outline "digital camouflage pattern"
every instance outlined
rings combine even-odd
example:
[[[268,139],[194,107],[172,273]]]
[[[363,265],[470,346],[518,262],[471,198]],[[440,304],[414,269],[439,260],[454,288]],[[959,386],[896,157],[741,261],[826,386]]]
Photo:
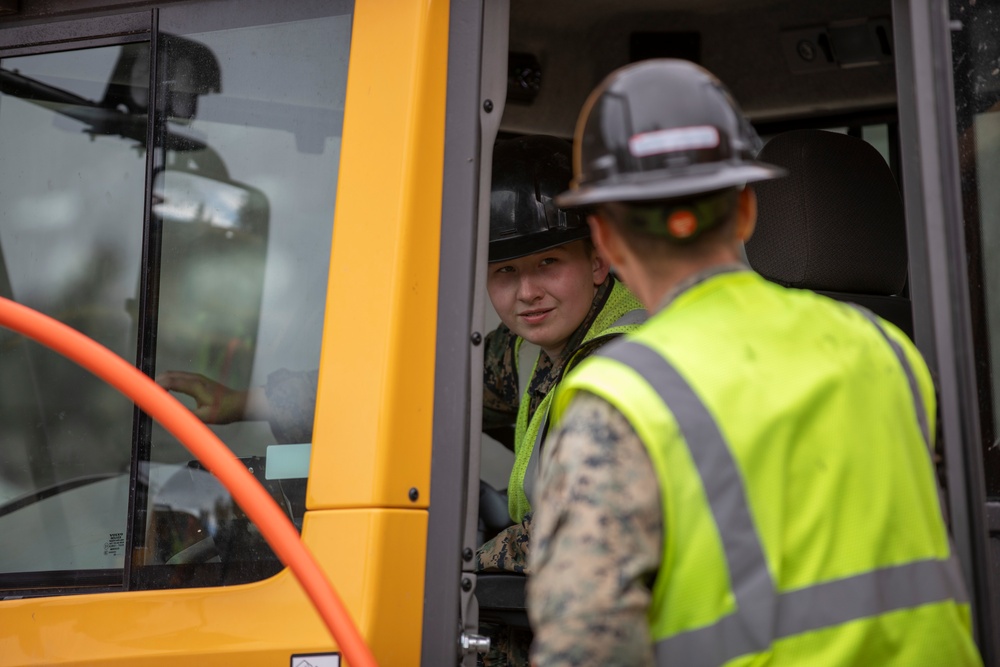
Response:
[[[532,524],[532,547],[529,558],[528,609],[535,635],[530,655],[536,667],[566,667],[582,665],[623,666],[653,665],[646,615],[660,562],[663,526],[658,480],[644,445],[623,415],[604,400],[586,392],[576,395],[558,428],[549,435],[541,468],[540,499]]]
[[[524,574],[528,574],[528,554],[532,519],[533,515],[529,513],[522,522],[513,525],[500,532],[498,535],[481,546],[476,555],[476,571],[504,571]]]
[[[487,654],[479,656],[477,663],[483,667],[528,667],[530,663],[529,658],[529,649],[532,637],[530,629],[486,622],[481,622],[480,627],[480,633],[490,638],[491,642],[490,649]]]
[[[513,426],[516,420],[520,397],[518,383],[516,345],[517,336],[502,324],[486,335],[484,355],[483,426],[483,430],[504,426]]]
[[[503,571],[528,574],[527,568],[532,518],[532,514],[528,514],[522,522],[512,525],[484,544],[476,554],[476,571]],[[489,653],[480,657],[480,664],[484,667],[529,667],[529,651],[532,635],[530,630],[497,623],[481,622],[480,633],[490,638],[491,642]]]

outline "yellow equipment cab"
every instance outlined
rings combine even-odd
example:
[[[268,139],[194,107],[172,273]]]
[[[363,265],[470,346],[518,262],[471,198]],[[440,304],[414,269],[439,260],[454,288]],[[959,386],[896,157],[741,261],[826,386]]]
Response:
[[[476,575],[473,553],[497,522],[479,509],[481,489],[505,483],[511,453],[481,433],[483,342],[493,320],[485,293],[491,154],[497,138],[539,133],[571,138],[578,111],[593,86],[616,67],[652,56],[699,61],[726,83],[765,138],[804,128],[844,133],[874,145],[891,171],[905,207],[905,230],[883,241],[902,263],[900,284],[885,290],[804,284],[849,300],[887,302],[926,356],[940,391],[939,457],[950,526],[972,598],[976,637],[987,664],[1000,664],[997,553],[1000,536],[1000,397],[991,369],[1000,367],[999,202],[993,183],[1000,174],[1000,24],[986,3],[933,0],[619,0],[296,0],[0,0],[0,295],[52,316],[93,338],[176,392],[226,443],[299,530],[382,666],[476,665],[479,619],[524,624],[522,579]],[[347,663],[297,582],[222,484],[164,429],[122,395],[65,359],[11,331],[0,330],[0,665],[338,665]],[[866,263],[833,257],[849,278],[867,272],[877,253]],[[835,172],[858,166],[842,153]],[[825,232],[848,234],[834,219]]]

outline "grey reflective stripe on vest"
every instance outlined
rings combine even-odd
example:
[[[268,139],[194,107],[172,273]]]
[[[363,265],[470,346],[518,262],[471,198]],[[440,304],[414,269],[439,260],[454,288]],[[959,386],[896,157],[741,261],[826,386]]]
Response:
[[[635,309],[625,313],[614,322],[609,328],[610,329],[623,326],[632,325],[637,325],[645,323],[648,318],[648,314],[646,310],[642,309]]]
[[[917,418],[925,443],[929,449],[933,449],[933,442],[930,434],[929,421],[925,405],[912,367],[902,348],[897,341],[888,334],[875,314],[866,308],[853,304],[847,304],[854,308],[863,315],[875,326],[894,352],[907,378],[911,393]]]
[[[522,487],[529,504],[533,509],[536,505],[536,483],[539,475],[538,468],[539,454],[548,423],[550,403],[546,407],[546,412],[542,419],[525,471],[524,477],[522,483]]]
[[[887,333],[880,320],[872,311],[860,305],[849,303],[848,305],[857,310],[871,322],[887,342],[895,354],[907,378],[918,423],[926,445],[929,451],[934,452],[934,442],[931,438],[927,410],[912,367],[900,344]],[[938,496],[939,504],[945,524],[950,530],[951,526],[951,520],[947,509],[947,501],[944,489],[939,480],[935,478],[935,485]]]
[[[534,507],[536,503],[536,483],[539,475],[538,468],[542,446],[548,425],[550,402],[546,407],[546,411],[542,418],[525,471],[522,487],[529,504]],[[625,313],[611,324],[608,329],[624,326],[644,324],[648,318],[648,312],[643,309],[634,309]]]
[[[895,610],[952,599],[965,602],[964,589],[955,559],[920,561],[881,569],[788,592],[777,592],[750,511],[741,474],[721,431],[709,411],[680,373],[661,354],[638,342],[623,341],[601,351],[600,355],[622,362],[637,372],[658,394],[674,416],[697,469],[724,549],[736,610],[711,625],[681,633],[659,641],[655,647],[658,664],[713,667],[745,654],[763,652],[778,639]]]

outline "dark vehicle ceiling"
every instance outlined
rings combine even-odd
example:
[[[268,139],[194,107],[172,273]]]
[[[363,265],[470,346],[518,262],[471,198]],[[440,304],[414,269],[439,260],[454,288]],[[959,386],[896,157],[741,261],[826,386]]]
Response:
[[[783,35],[799,29],[845,25],[861,20],[890,19],[890,5],[887,1],[842,0],[827,2],[756,0],[629,0],[586,2],[578,0],[511,0],[510,51],[532,53],[542,66],[542,81],[538,96],[531,104],[508,103],[502,129],[511,132],[543,132],[569,137],[586,95],[608,72],[629,62],[629,43],[631,32],[697,32],[700,40],[700,61],[727,85],[748,114],[756,121],[829,115],[889,107],[895,104],[894,64],[890,61],[862,67],[832,67],[810,71],[793,71],[782,45]]]

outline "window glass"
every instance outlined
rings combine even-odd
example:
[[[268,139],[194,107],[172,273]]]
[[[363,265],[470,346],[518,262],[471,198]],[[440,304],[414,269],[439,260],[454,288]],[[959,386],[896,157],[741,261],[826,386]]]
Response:
[[[969,278],[976,348],[989,352],[977,356],[977,371],[979,383],[987,493],[992,498],[1000,497],[1000,451],[996,441],[998,430],[997,417],[1000,413],[1000,391],[996,384],[995,369],[1000,368],[1000,190],[995,185],[1000,179],[1000,43],[994,38],[1000,28],[1000,16],[991,3],[951,2],[951,16],[962,28],[952,33],[959,160],[969,262]]]
[[[887,124],[877,124],[875,125],[866,125],[861,128],[862,138],[878,150],[887,164],[891,164],[890,153],[889,132],[889,128]]]
[[[154,211],[161,226],[155,372],[170,375],[178,395],[210,423],[212,427],[297,522],[302,517],[329,262],[351,27],[350,4],[323,3],[324,16],[254,25],[246,12],[235,14],[230,3],[210,3],[195,17],[184,8],[160,13],[163,85],[158,110],[166,119],[158,127],[163,160],[156,170]],[[233,583],[266,576],[281,567],[267,546],[220,487],[167,432],[154,425],[144,481],[148,482],[136,531],[144,536],[135,586],[150,587]],[[247,8],[262,7],[274,13],[270,3],[250,3]]]
[[[172,4],[160,9],[156,48],[145,42],[0,59],[0,293],[72,325],[159,380],[208,422],[299,526],[302,522],[326,292],[351,28],[352,3],[309,0],[279,6],[264,0]],[[271,575],[281,565],[223,487],[181,445],[113,389],[80,368],[11,332],[0,330],[0,535],[0,590],[39,589],[53,592],[86,586],[147,588],[238,583]],[[206,383],[208,394],[186,384],[169,386],[172,373]],[[219,415],[222,403],[239,409]],[[151,62],[156,86],[150,96]]]
[[[0,294],[68,323],[130,361],[135,357],[135,307],[142,254],[145,147],[131,136],[133,127],[146,128],[145,115],[133,116],[100,105],[123,46],[0,59]],[[117,392],[67,360],[4,329],[0,337],[0,532],[0,587],[18,587],[20,581],[57,585],[85,581],[88,575],[123,567],[131,452],[132,404]],[[36,572],[26,580],[17,573]]]

